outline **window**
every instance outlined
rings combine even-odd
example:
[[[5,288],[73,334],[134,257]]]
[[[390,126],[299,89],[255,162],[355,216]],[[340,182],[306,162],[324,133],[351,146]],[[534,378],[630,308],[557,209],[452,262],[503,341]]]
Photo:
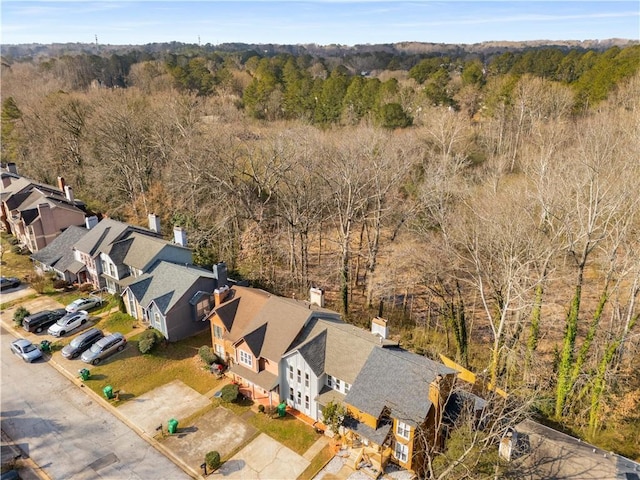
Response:
[[[244,364],[250,367],[252,367],[252,357],[249,353],[242,350],[239,350],[239,362]]]
[[[299,369],[297,369],[297,382],[300,383],[301,383],[301,370]]]
[[[294,392],[293,388],[290,388],[289,391],[289,398],[293,403],[294,397]]]
[[[292,365],[289,365],[289,379],[292,380],[293,380],[294,373],[293,372],[294,370]]]
[[[409,439],[410,435],[410,426],[407,424],[403,422],[398,421],[397,423],[396,434],[402,438],[407,439]]]
[[[214,349],[217,355],[222,359],[226,358],[225,357],[224,347],[223,346],[218,344],[214,344]]]
[[[305,386],[308,387],[309,387],[309,373],[305,373]]]
[[[196,319],[201,320],[210,312],[209,298],[205,296],[205,297],[196,304]],[[215,333],[215,326],[214,328],[214,335]],[[216,338],[222,338],[220,337],[222,336],[218,337]]]
[[[223,335],[223,331],[222,327],[215,325],[214,326],[214,337],[220,339],[221,339]]]
[[[335,389],[339,391],[341,390],[341,382],[340,380],[336,378],[335,381]]]
[[[395,448],[394,454],[395,458],[404,463],[408,462],[407,461],[408,455],[408,446],[400,443],[396,443]]]
[[[351,385],[350,384],[345,382],[345,388],[344,386],[345,392],[346,393],[348,393],[350,389]]]
[[[309,408],[309,396],[307,395],[305,395],[305,409],[308,410]]]
[[[297,404],[300,405],[301,403],[301,392],[299,391],[297,391]]]
[[[332,387],[333,387],[333,377],[330,375],[328,375],[327,378],[327,386]]]

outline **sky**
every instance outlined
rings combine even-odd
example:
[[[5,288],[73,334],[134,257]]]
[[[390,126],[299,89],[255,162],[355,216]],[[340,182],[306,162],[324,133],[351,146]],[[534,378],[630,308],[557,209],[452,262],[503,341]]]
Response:
[[[1,0],[1,44],[91,42],[118,45],[176,41],[195,44],[250,43],[341,45],[392,43],[407,41],[460,44],[471,44],[486,41],[560,40],[586,40],[620,38],[639,40],[640,36],[640,1],[577,1],[545,0],[529,1],[513,0],[493,1],[417,0],[409,1],[325,0],[305,1],[223,1],[211,0],[189,1],[56,1]]]

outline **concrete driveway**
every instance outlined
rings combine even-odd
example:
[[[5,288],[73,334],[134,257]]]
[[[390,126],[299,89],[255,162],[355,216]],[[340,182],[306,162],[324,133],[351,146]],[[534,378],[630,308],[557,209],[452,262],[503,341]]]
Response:
[[[177,434],[166,437],[162,440],[162,445],[195,469],[199,469],[200,465],[204,462],[205,456],[209,451],[218,451],[223,459],[246,443],[256,435],[257,431],[254,427],[248,424],[228,409],[219,407],[199,417],[193,426],[186,428],[178,428]]]
[[[212,404],[206,396],[200,394],[179,380],[174,381],[154,389],[138,397],[131,399],[117,409],[121,414],[151,437],[157,434],[156,428],[161,424],[166,433],[168,421],[173,418],[179,421]]]
[[[309,461],[278,442],[267,435],[263,433],[221,466],[217,473],[225,478],[249,480],[254,479],[295,479],[308,467]]]

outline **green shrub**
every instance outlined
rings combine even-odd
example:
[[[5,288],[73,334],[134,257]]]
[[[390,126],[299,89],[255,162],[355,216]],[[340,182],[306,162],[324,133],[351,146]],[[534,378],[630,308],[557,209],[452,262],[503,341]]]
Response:
[[[200,357],[207,365],[211,365],[214,363],[219,363],[219,357],[213,352],[209,346],[204,345],[199,348],[198,352]]]
[[[30,282],[31,286],[37,293],[42,294],[47,290],[47,287],[51,285],[51,281],[46,276],[42,275],[36,275],[32,277]]]
[[[120,295],[114,295],[115,298],[118,305],[118,310],[122,313],[127,314],[127,312],[123,297]]]
[[[206,454],[205,459],[205,461],[209,469],[214,470],[220,467],[221,460],[219,452],[215,451],[210,451]]]
[[[260,413],[264,413],[265,411],[265,406],[263,404],[259,404],[258,407],[259,414]]]
[[[11,249],[12,253],[19,255],[22,255],[23,253],[23,247],[19,245],[13,245]]]
[[[142,354],[146,354],[152,351],[154,347],[158,344],[161,337],[162,337],[160,333],[153,329],[149,329],[142,333],[138,342],[138,346],[139,350]]]
[[[16,327],[21,327],[23,323],[23,320],[25,317],[30,315],[30,313],[24,306],[20,306],[14,313],[13,317]]]
[[[229,384],[224,386],[221,390],[221,399],[226,402],[237,402],[239,395],[239,389],[238,385],[234,384]]]

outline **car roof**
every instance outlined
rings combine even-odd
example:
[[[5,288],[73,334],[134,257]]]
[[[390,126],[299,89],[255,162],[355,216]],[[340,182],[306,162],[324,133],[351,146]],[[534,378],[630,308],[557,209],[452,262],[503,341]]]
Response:
[[[21,346],[26,346],[30,344],[32,344],[32,342],[27,339],[21,339],[18,339],[11,343]]]
[[[123,335],[119,332],[115,332],[105,337],[97,342],[100,346],[101,346],[115,339],[116,338],[124,338]]]

